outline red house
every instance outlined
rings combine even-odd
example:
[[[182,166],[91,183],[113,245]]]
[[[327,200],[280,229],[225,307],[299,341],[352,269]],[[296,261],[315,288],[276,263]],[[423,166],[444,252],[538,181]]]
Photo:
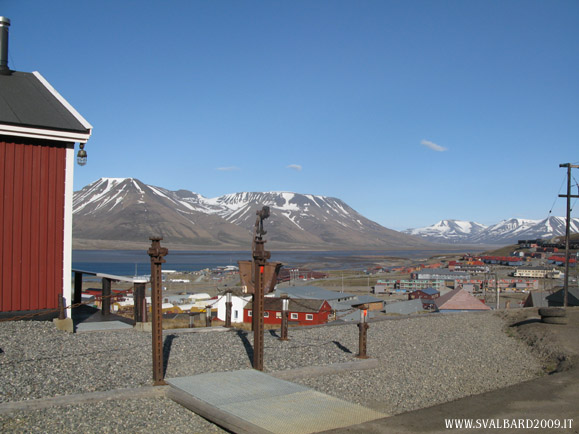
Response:
[[[73,192],[74,144],[85,144],[91,135],[92,126],[37,72],[30,73],[13,71],[8,68],[8,28],[11,20],[0,16],[0,303],[0,316],[15,316],[20,312],[39,311],[58,308],[58,298],[64,295],[66,305],[71,303],[72,207]]]
[[[440,297],[440,292],[436,290],[433,288],[427,288],[423,290],[416,290],[412,292],[408,295],[408,299],[410,300],[419,298],[420,299],[434,300],[435,299],[439,297]]]
[[[289,299],[288,316],[288,325],[317,325],[327,323],[332,311],[329,303],[325,300],[303,299]],[[282,313],[282,298],[266,297],[264,300],[264,324],[270,324],[281,325]],[[244,322],[249,323],[252,321],[252,303],[248,302],[244,308]]]

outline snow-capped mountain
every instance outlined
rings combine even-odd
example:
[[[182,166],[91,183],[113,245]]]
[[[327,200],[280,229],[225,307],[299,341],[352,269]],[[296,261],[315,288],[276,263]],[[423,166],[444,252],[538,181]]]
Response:
[[[547,239],[564,235],[566,226],[565,218],[552,216],[542,220],[521,219],[517,218],[505,220],[490,226],[485,226],[479,223],[456,220],[443,220],[433,225],[423,228],[409,229],[402,232],[409,234],[419,236],[431,242],[469,244],[512,244],[521,239],[536,239],[540,238]],[[579,232],[579,219],[572,217],[570,227],[571,232]]]
[[[456,220],[442,220],[430,226],[424,228],[408,229],[402,232],[412,235],[418,236],[434,242],[457,243],[463,243],[466,238],[472,237],[478,234],[486,228],[486,226],[475,222]]]
[[[146,241],[150,235],[162,235],[165,241],[174,244],[214,248],[246,248],[250,246],[257,211],[264,206],[270,206],[271,217],[266,221],[268,248],[378,248],[425,247],[425,241],[420,238],[406,235],[386,228],[364,217],[339,199],[335,198],[286,192],[248,192],[228,194],[215,198],[206,198],[199,194],[184,190],[172,191],[159,187],[149,186],[134,178],[101,178],[74,194],[73,238],[77,240]]]

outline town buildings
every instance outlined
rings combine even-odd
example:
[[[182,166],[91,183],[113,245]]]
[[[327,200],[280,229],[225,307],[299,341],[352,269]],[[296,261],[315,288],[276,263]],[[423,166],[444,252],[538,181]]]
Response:
[[[517,267],[513,273],[514,278],[515,277],[540,278],[550,278],[555,279],[561,277],[561,272],[553,267]]]

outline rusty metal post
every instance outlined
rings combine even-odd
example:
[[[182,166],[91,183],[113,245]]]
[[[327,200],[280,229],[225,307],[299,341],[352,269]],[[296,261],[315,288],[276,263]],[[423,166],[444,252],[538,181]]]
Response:
[[[361,317],[358,325],[359,329],[359,352],[356,358],[364,359],[368,358],[367,353],[367,330],[369,326],[366,321],[367,321],[367,311],[368,307],[365,305],[360,308],[360,313]]]
[[[226,304],[225,302],[226,310],[226,314],[225,327],[228,328],[232,328],[231,324],[232,306],[232,294],[231,290],[230,290],[226,292]]]
[[[63,320],[66,319],[65,301],[64,296],[63,296],[59,294],[58,297],[58,308],[59,314],[58,318],[59,320]]]
[[[282,310],[281,333],[281,337],[278,339],[284,341],[290,340],[288,338],[288,326],[289,304],[289,299],[286,293],[281,296],[282,300]]]
[[[253,358],[253,368],[260,371],[263,371],[263,359],[264,337],[264,304],[263,281],[263,277],[262,273],[265,265],[265,260],[255,256],[255,251],[254,253],[255,261],[254,265],[255,269],[255,291],[253,297],[253,304],[252,308],[253,312],[253,335],[254,339]]]
[[[101,314],[104,316],[109,316],[111,307],[111,280],[107,278],[102,278],[101,306]]]
[[[145,292],[145,283],[135,283],[134,288],[133,294],[134,302],[134,319],[136,323],[142,323],[147,322],[147,314]]]
[[[83,273],[76,271],[75,270],[74,277],[74,289],[73,304],[78,304],[82,302],[82,291]]]
[[[163,363],[162,317],[162,264],[166,262],[163,257],[168,254],[168,250],[161,247],[160,242],[163,237],[150,237],[152,244],[148,251],[151,261],[152,309],[152,344],[153,366],[153,375],[154,385],[165,385]]]
[[[206,316],[206,327],[211,327],[212,325],[212,319],[211,317],[212,313],[212,309],[210,305],[209,305],[207,306],[206,307],[206,312],[205,310]]]
[[[252,250],[252,261],[238,261],[240,269],[240,277],[248,292],[253,294],[252,301],[252,309],[253,353],[252,365],[254,369],[263,371],[264,323],[264,296],[266,292],[271,292],[274,288],[277,276],[282,265],[281,263],[272,263],[268,264],[267,260],[271,257],[271,253],[264,249],[265,240],[261,237],[267,232],[263,229],[263,221],[270,216],[269,207],[265,206],[257,213]]]

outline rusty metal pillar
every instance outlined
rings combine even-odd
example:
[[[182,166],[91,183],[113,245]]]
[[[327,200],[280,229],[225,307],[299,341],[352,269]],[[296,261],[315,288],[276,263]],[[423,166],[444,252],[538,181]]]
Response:
[[[226,310],[226,314],[225,327],[227,328],[231,328],[232,304],[232,294],[231,290],[230,290],[226,292],[226,304],[225,302]]]
[[[73,304],[78,304],[82,302],[82,291],[83,273],[81,272],[75,271],[74,276],[74,289]]]
[[[370,327],[367,323],[367,312],[368,306],[365,305],[360,308],[360,321],[358,325],[359,329],[359,352],[356,358],[364,359],[368,358],[367,353],[367,329]]]
[[[260,371],[263,371],[263,359],[264,337],[264,304],[263,281],[263,272],[266,260],[256,255],[254,250],[254,267],[255,285],[253,299],[253,304],[252,308],[253,312],[253,335],[254,339],[253,358],[253,368]],[[260,244],[262,248],[263,252],[263,244]]]
[[[212,308],[209,304],[208,306],[207,304],[205,312],[206,322],[206,327],[211,327],[212,325],[212,317],[211,319],[212,312]]]
[[[60,293],[58,296],[58,308],[59,314],[58,318],[59,320],[63,320],[66,319],[65,301],[64,296],[63,297]]]
[[[153,367],[153,375],[154,385],[165,385],[163,363],[162,317],[162,264],[166,262],[163,257],[168,254],[168,249],[161,247],[160,242],[163,237],[150,237],[152,244],[148,251],[151,261],[152,309],[152,345]]]
[[[147,313],[145,293],[145,283],[136,283],[134,286],[133,296],[134,300],[134,319],[136,323],[142,323],[147,322]]]
[[[267,232],[263,230],[263,220],[270,216],[269,207],[265,206],[257,213],[252,250],[252,261],[238,261],[242,283],[246,286],[248,293],[253,293],[252,304],[252,326],[254,342],[253,345],[253,356],[252,365],[254,369],[263,371],[264,326],[264,293],[273,291],[282,263],[268,263],[267,260],[271,257],[271,253],[264,249],[265,240],[261,237]]]
[[[111,280],[107,278],[102,278],[101,306],[101,314],[104,316],[109,316],[111,307]]]

